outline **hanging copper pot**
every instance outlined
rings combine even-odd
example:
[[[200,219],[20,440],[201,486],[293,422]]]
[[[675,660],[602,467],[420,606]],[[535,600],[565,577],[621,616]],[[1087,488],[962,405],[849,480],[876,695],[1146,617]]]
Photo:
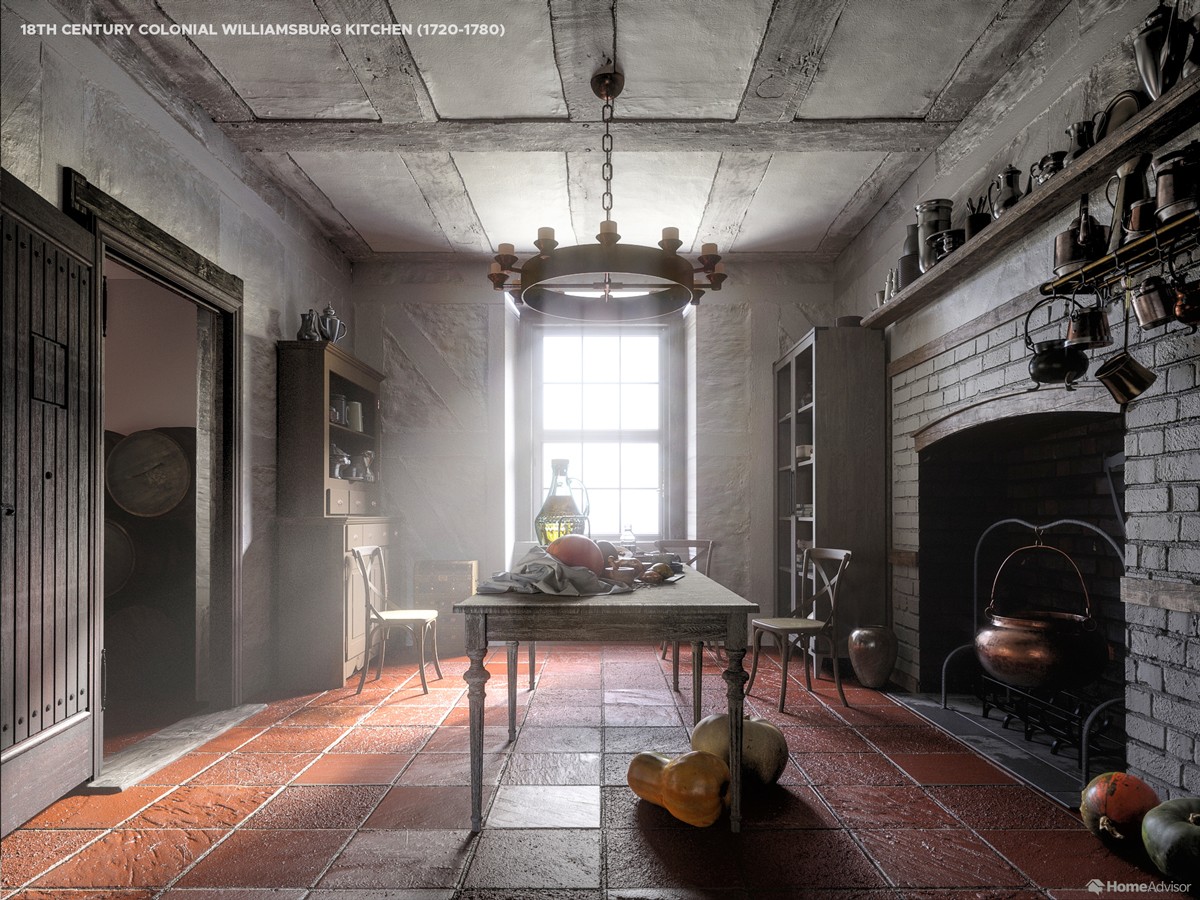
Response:
[[[990,600],[986,611],[987,623],[975,637],[975,650],[980,663],[989,675],[1006,684],[1023,688],[1074,688],[1088,684],[1099,677],[1109,659],[1108,643],[1092,613],[1090,599],[1082,575],[1073,560],[1062,550],[1039,543],[1016,549],[1003,561],[994,578]],[[996,609],[996,588],[1006,567],[1018,555],[1039,551],[1056,553],[1067,560],[1079,580],[1084,600],[1084,615],[1052,610],[1022,610],[1001,614]]]

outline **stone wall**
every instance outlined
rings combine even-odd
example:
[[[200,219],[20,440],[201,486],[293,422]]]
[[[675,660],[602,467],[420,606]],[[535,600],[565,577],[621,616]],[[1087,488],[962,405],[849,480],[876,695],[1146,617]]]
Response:
[[[1130,712],[1157,718],[1157,727],[1130,717],[1129,758],[1132,770],[1150,779],[1164,795],[1184,792],[1187,777],[1195,790],[1195,751],[1179,735],[1195,734],[1200,708],[1194,682],[1200,667],[1200,654],[1187,654],[1187,635],[1196,635],[1200,514],[1195,507],[1200,469],[1196,457],[1200,391],[1197,385],[1197,342],[1176,326],[1145,335],[1132,326],[1131,352],[1158,373],[1158,382],[1125,410],[1127,576],[1121,583],[1128,625],[1127,702]],[[921,670],[916,632],[921,626],[919,472],[915,433],[944,417],[989,400],[997,417],[1028,382],[1026,349],[1019,333],[1021,318],[1036,298],[1033,288],[1051,275],[1053,237],[1068,226],[1075,210],[1066,208],[1051,222],[1016,241],[1006,255],[970,277],[932,305],[890,327],[888,336],[892,378],[892,597],[897,628],[904,640],[898,672],[901,681],[914,686]],[[1121,90],[1138,86],[1130,38],[1155,3],[1103,3],[1074,0],[938,150],[894,196],[838,262],[838,309],[841,314],[863,314],[897,258],[915,202],[933,197],[953,197],[960,223],[966,198],[979,195],[993,175],[1010,162],[1025,170],[1046,151],[1065,146],[1065,126],[1099,111]],[[1070,396],[1063,392],[1063,405],[1118,408],[1091,379]],[[1151,655],[1158,646],[1150,637],[1172,644],[1172,689]],[[1044,307],[1032,324],[1051,336]],[[1091,198],[1101,220],[1108,209],[1098,191]],[[1182,5],[1181,15],[1195,14],[1197,3]],[[1174,612],[1159,609],[1165,591]],[[1119,311],[1113,315],[1114,332],[1120,337]],[[1196,129],[1175,144],[1196,137]]]
[[[182,101],[169,110],[141,89],[100,47],[84,37],[32,37],[19,34],[21,22],[64,23],[53,5],[39,0],[4,0],[2,46],[4,59],[0,114],[0,148],[5,168],[61,209],[62,168],[70,167],[156,225],[244,281],[242,482],[244,486],[242,547],[243,599],[240,667],[246,699],[270,688],[274,655],[272,616],[275,556],[275,341],[294,336],[301,310],[331,302],[344,307],[351,270],[295,204],[262,180],[204,113]]]

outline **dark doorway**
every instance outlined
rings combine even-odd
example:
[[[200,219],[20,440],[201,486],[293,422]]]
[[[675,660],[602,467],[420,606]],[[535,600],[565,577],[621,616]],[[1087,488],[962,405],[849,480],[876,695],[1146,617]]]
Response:
[[[108,255],[105,259],[104,372],[105,503],[104,512],[104,616],[106,683],[104,746],[106,756],[202,708],[197,697],[197,558],[210,556],[209,535],[197,528],[196,483],[211,481],[211,472],[197,478],[197,398],[212,394],[214,373],[200,365],[198,325],[210,314],[188,299]]]

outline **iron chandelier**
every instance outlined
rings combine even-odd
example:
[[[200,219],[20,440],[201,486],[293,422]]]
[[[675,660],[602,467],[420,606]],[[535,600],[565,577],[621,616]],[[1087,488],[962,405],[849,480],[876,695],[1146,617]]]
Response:
[[[549,316],[577,321],[620,322],[653,319],[678,313],[699,302],[706,289],[719,290],[726,277],[716,243],[703,243],[698,268],[677,253],[681,246],[678,228],[664,227],[658,248],[620,243],[616,222],[612,220],[612,135],[613,101],[623,91],[624,75],[611,64],[592,75],[591,90],[603,101],[602,118],[605,127],[602,141],[604,190],[602,204],[605,215],[594,243],[559,247],[552,228],[540,227],[535,245],[539,252],[518,268],[513,244],[501,243],[487,274],[495,290],[510,292],[514,302]],[[708,280],[697,282],[696,275],[703,274]]]

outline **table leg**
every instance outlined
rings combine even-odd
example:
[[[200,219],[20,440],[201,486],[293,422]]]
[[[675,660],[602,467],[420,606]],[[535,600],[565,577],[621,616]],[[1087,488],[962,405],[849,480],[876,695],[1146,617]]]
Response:
[[[529,690],[532,691],[535,686],[536,658],[536,641],[528,641],[529,657]]]
[[[518,641],[513,641],[506,642],[507,650],[507,674],[509,742],[516,741],[516,706],[518,663]]]
[[[703,642],[692,641],[691,645],[692,649],[692,664],[693,670],[692,674],[693,702],[693,726],[698,723],[701,717],[703,650]]]
[[[730,826],[732,832],[740,832],[741,812],[743,711],[744,705],[744,686],[749,677],[741,664],[746,652],[746,620],[743,614],[730,615],[727,627],[726,645],[727,667],[723,676],[727,684],[727,700],[729,721],[730,749],[729,760],[731,776],[730,797]]]
[[[468,685],[469,715],[470,781],[471,793],[471,831],[476,834],[482,830],[482,804],[483,750],[485,682],[491,677],[482,663],[487,649],[485,615],[468,613],[466,617],[467,653],[470,663],[463,677]]]
[[[673,691],[679,692],[679,653],[680,643],[677,639],[672,641],[672,677]]]

